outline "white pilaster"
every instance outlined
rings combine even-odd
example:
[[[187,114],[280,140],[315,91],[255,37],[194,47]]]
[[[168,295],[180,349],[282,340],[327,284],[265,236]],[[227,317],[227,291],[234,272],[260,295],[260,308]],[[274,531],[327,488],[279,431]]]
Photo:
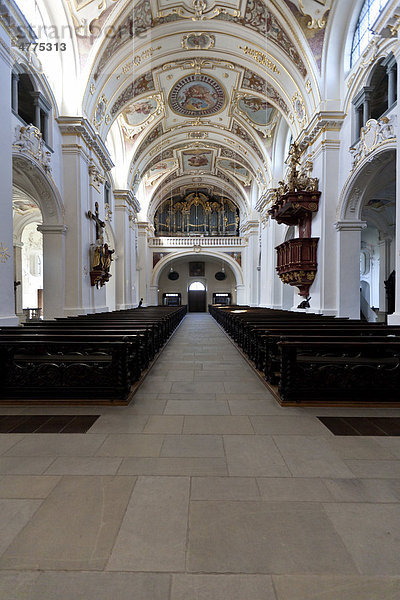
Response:
[[[65,239],[68,228],[64,225],[40,225],[36,228],[43,234],[43,259],[44,257],[43,270],[44,306],[43,316],[46,319],[64,316],[65,290],[65,279],[64,275],[65,255]]]
[[[342,221],[336,223],[336,228],[338,232],[338,248],[337,259],[338,287],[337,291],[338,297],[338,316],[356,319],[360,319],[360,264],[359,259],[361,247],[361,231],[366,228],[367,224],[361,221]],[[331,277],[334,279],[334,272]]]

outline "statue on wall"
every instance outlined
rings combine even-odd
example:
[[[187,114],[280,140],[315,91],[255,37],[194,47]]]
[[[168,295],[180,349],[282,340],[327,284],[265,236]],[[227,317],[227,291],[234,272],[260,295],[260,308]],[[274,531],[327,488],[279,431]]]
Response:
[[[115,251],[110,249],[107,243],[104,243],[104,236],[105,222],[100,219],[99,214],[99,207],[98,202],[95,202],[95,214],[88,210],[87,217],[94,221],[96,229],[96,243],[91,245],[91,267],[90,274],[92,286],[103,287],[109,280],[111,276],[110,271],[111,263],[113,259],[112,256]]]

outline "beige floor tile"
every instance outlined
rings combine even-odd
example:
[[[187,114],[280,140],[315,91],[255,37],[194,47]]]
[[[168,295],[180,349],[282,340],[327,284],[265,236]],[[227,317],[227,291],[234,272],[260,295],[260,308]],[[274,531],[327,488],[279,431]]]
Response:
[[[89,429],[88,434],[97,433],[142,433],[149,417],[145,415],[137,415],[131,414],[126,411],[118,415],[108,414],[100,417],[93,426]]]
[[[359,436],[355,437],[345,436],[332,436],[328,443],[334,451],[343,459],[348,460],[396,460],[396,456],[392,452],[389,447],[385,447],[370,437],[363,437]]]
[[[191,500],[260,500],[260,493],[255,478],[237,477],[195,477],[192,479],[191,494]]]
[[[31,457],[27,456],[23,457],[0,457],[0,474],[9,475],[41,475],[50,465],[54,461],[55,457]]]
[[[187,393],[182,393],[160,394],[159,399],[165,400],[165,402],[182,400],[183,401],[191,401],[199,403],[205,401],[207,402],[215,400],[215,393],[189,393],[185,392]]]
[[[229,408],[227,401],[223,400],[203,400],[200,402],[196,400],[169,400],[164,411],[167,416],[168,414],[175,415],[230,415]]]
[[[43,499],[47,497],[60,480],[60,477],[46,475],[42,476],[28,475],[5,475],[0,482],[0,498],[38,499]]]
[[[277,402],[269,397],[261,394],[259,399],[252,399],[249,394],[249,398],[235,399],[229,399],[230,412],[234,415],[247,415],[251,416],[258,415],[285,415],[285,409],[279,406]]]
[[[225,393],[250,393],[254,393],[261,392],[265,389],[265,385],[254,375],[254,379],[242,381],[225,381],[224,383]]]
[[[29,572],[3,571],[0,575],[0,598],[6,600],[33,600],[32,596],[35,583],[40,576],[40,572]]]
[[[224,442],[228,465],[229,474],[232,476],[289,477],[291,474],[275,445],[273,439],[269,436],[229,435],[224,437]]]
[[[193,572],[278,574],[282,573],[316,573],[349,574],[358,572],[352,559],[323,510],[318,504],[310,503],[231,502],[197,501],[191,503],[190,515],[188,571]]]
[[[372,503],[384,502],[395,503],[400,501],[400,480],[397,480],[397,491],[396,489],[395,480],[379,479],[325,479],[323,482],[330,492],[336,502],[374,502]]]
[[[244,416],[185,416],[183,433],[190,434],[254,434],[254,431],[248,417]]]
[[[82,570],[103,570],[108,559],[135,483],[135,478],[125,477],[81,477],[64,477],[42,504],[33,517],[0,558],[0,569]]]
[[[97,456],[124,457],[134,456],[141,457],[155,457],[159,456],[164,437],[161,435],[139,434],[110,434],[107,438],[102,446],[97,450]]]
[[[99,457],[58,457],[47,470],[45,474],[64,475],[115,475],[122,461],[122,458]]]
[[[330,447],[328,438],[321,436],[314,436],[280,435],[273,438],[293,476],[298,477],[326,477],[337,478],[354,477],[353,473],[334,450]]]
[[[324,502],[333,501],[334,497],[330,493],[324,482],[318,479],[302,478],[258,478],[258,484],[262,498],[267,501],[284,502]]]
[[[201,382],[192,383],[186,382],[176,382],[172,383],[171,394],[180,393],[188,394],[190,398],[191,394],[213,394],[224,391],[224,384],[220,381],[221,382],[207,381]]]
[[[165,475],[182,476],[223,476],[228,475],[225,458],[127,458],[124,459],[118,472],[121,475],[150,475],[161,476]]]
[[[278,416],[271,415],[269,416],[251,416],[250,419],[257,434],[280,435],[323,435],[332,437],[332,435],[326,427],[314,417],[284,416],[286,415]]]
[[[384,448],[397,458],[400,458],[400,437],[376,437],[374,439],[379,446]]]
[[[162,392],[163,393],[169,393],[171,388],[171,382],[164,381],[151,381],[146,378],[141,385],[139,389],[142,394],[148,392],[152,394],[156,392],[158,393]]]
[[[374,504],[348,503],[346,504],[325,504],[325,510],[328,516],[352,557],[360,572],[366,575],[399,575],[400,563],[400,504]]]
[[[23,434],[0,434],[0,455],[6,452],[7,451],[24,438],[26,436]]]
[[[107,569],[121,571],[185,571],[189,492],[190,479],[186,477],[139,477],[127,509],[108,564]]]
[[[400,460],[345,460],[346,464],[355,477],[366,478],[400,478]]]
[[[37,499],[0,499],[0,555],[2,555],[18,534],[26,525],[37,511],[40,506],[42,501]]]
[[[155,415],[150,417],[146,426],[143,433],[164,434],[180,434],[183,428],[184,416]]]
[[[163,399],[151,399],[147,400],[141,398],[137,400],[135,395],[132,403],[128,406],[130,414],[135,415],[147,415],[162,414],[166,405],[167,400]]]
[[[173,370],[174,369],[170,370],[166,376],[166,380],[170,382],[193,382],[194,378],[194,375],[195,371],[191,369],[183,370],[177,370],[179,369]]]
[[[278,600],[397,600],[400,596],[400,578],[385,578],[358,576],[324,576],[302,575],[273,575],[273,581]]]
[[[148,573],[95,573],[85,572],[81,573],[65,572],[58,573],[54,572],[39,573],[34,583],[30,585],[29,596],[18,598],[18,600],[53,600],[109,600],[113,597],[117,600],[168,600],[170,585],[170,576],[166,574]],[[14,600],[11,596],[8,600]]]
[[[33,434],[26,437],[10,449],[4,456],[10,457],[13,456],[36,457],[43,456],[85,456],[94,455],[96,451],[106,439],[106,435],[100,434]]]
[[[174,575],[172,585],[171,600],[192,600],[196,599],[207,600],[275,600],[275,596],[270,576],[254,575]]]
[[[196,457],[200,458],[211,457],[224,457],[224,450],[221,436],[213,435],[166,435],[161,452],[161,457]]]

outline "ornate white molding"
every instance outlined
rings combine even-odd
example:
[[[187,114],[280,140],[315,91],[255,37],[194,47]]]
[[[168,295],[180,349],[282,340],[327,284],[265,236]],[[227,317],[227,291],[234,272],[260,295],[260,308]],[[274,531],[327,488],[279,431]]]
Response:
[[[40,131],[33,125],[21,126],[17,125],[15,129],[15,136],[13,144],[13,152],[18,152],[38,161],[46,173],[51,174],[51,152],[47,150]]]
[[[341,221],[337,221],[334,225],[336,230],[339,231],[361,231],[367,227],[367,223],[363,221],[356,221],[345,220]]]
[[[330,9],[332,4],[332,0],[298,0],[297,3],[301,11],[305,16],[309,16],[310,20],[307,26],[310,29],[323,29],[327,23],[323,18],[326,11]]]
[[[374,151],[378,148],[389,143],[394,143],[396,139],[395,127],[396,115],[391,115],[388,117],[384,117],[378,120],[370,119],[362,129],[359,142],[350,150],[353,159],[352,170],[353,172],[361,161],[369,156]]]
[[[88,120],[81,117],[59,117],[57,120],[61,134],[64,135],[72,135],[79,136],[86,143],[87,147],[95,153],[99,160],[101,165],[105,171],[111,170],[114,166],[107,148],[101,137],[97,134]]]
[[[120,190],[114,190],[113,193],[116,204],[120,203],[120,204],[128,206],[135,214],[139,213],[141,209],[140,203],[135,196],[132,190],[124,190],[118,189]]]
[[[309,124],[305,129],[299,143],[300,149],[303,151],[312,144],[321,132],[329,130],[332,131],[340,131],[346,116],[343,112],[319,112],[315,114]]]
[[[0,0],[0,23],[9,34],[13,43],[32,43],[36,40],[36,36],[33,30],[14,0]]]

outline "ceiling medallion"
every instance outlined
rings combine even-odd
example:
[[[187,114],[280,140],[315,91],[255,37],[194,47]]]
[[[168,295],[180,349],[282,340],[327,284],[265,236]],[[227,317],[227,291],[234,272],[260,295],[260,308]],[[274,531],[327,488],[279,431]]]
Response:
[[[173,87],[169,96],[169,104],[172,110],[177,114],[190,117],[198,117],[214,115],[222,111],[226,104],[226,94],[222,86],[213,78],[207,75],[201,74],[193,74],[180,79]]]

